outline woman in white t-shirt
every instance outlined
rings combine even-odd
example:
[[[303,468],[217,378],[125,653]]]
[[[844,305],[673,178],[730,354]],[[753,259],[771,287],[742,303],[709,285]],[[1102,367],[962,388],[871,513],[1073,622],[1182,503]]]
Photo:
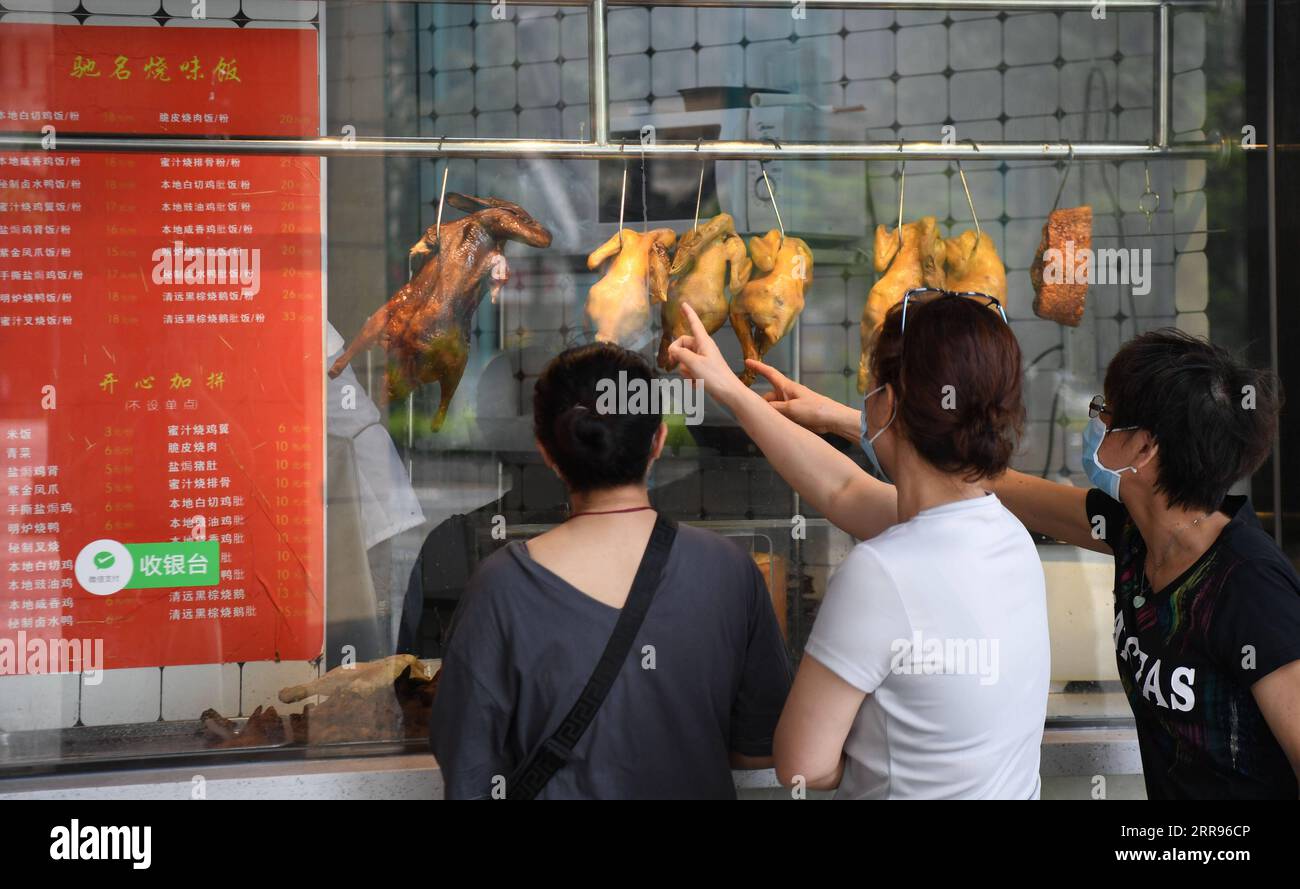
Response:
[[[862,540],[831,578],[774,740],[778,776],[787,785],[836,790],[839,798],[1036,798],[1039,794],[1039,754],[1046,708],[1050,658],[1043,572],[1031,537],[986,487],[1005,470],[1017,444],[1023,420],[1020,349],[996,298],[918,289],[887,313],[867,355],[869,387],[861,415],[792,381],[758,361],[745,362],[774,386],[762,398],[741,384],[688,306],[693,333],[674,342],[669,353],[684,375],[700,381],[737,419],[787,482],[833,524]],[[815,433],[834,432],[860,442],[884,482],[873,477]]]

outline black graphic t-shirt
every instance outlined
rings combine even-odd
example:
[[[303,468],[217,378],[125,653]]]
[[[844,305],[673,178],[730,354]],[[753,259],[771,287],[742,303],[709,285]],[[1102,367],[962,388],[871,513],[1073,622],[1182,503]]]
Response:
[[[1124,506],[1096,488],[1088,493],[1087,508],[1091,522],[1115,554],[1115,642],[1120,679],[1135,716],[1147,792],[1149,798],[1297,798],[1300,788],[1292,768],[1253,698],[1251,686],[1274,670],[1300,659],[1300,577],[1263,528],[1245,497],[1227,497],[1220,509],[1232,518],[1208,552],[1163,590],[1153,591],[1145,577],[1146,544]]]

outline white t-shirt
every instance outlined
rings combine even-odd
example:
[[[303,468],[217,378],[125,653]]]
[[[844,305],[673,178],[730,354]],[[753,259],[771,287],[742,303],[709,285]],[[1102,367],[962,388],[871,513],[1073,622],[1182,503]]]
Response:
[[[805,651],[857,689],[868,692],[845,743],[847,762],[837,798],[1038,798],[1039,761],[1051,670],[1043,569],[1034,545],[1022,524],[991,494],[934,507],[855,547],[833,575]]]

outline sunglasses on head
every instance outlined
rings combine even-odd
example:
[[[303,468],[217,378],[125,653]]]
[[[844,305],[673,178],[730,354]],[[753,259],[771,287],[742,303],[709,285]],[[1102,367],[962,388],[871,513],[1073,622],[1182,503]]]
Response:
[[[1008,323],[1006,315],[1001,303],[997,298],[991,295],[977,292],[958,292],[935,288],[914,288],[905,292],[902,303],[903,307],[900,329],[900,336],[905,330],[907,313],[909,304],[919,304],[931,302],[941,299],[952,298],[971,299],[979,302],[986,307],[996,307],[1004,323]]]

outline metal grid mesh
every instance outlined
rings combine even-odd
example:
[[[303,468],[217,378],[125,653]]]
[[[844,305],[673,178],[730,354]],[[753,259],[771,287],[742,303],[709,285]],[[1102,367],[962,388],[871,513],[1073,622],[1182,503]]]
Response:
[[[951,125],[957,139],[1108,141],[1153,139],[1154,14],[1112,11],[1100,22],[1085,12],[921,12],[810,10],[802,21],[782,9],[619,8],[608,13],[611,116],[681,111],[680,89],[716,85],[773,86],[773,67],[797,59],[796,88],[815,102],[866,109],[865,140],[936,139]],[[1062,390],[1064,376],[1087,389],[1121,342],[1142,330],[1170,324],[1207,334],[1204,235],[1124,239],[1152,249],[1150,292],[1142,296],[1119,284],[1093,285],[1083,326],[1073,333],[1033,315],[1028,269],[1065,164],[971,161],[965,167],[976,210],[1008,267],[1008,313],[1026,356],[1029,423],[1017,467],[1083,479],[1065,427],[1087,415]],[[512,7],[510,21],[494,21],[489,7],[422,5],[417,15],[420,109],[413,128],[422,135],[578,138],[587,122],[587,12],[573,8]],[[582,313],[588,287],[599,277],[583,268],[579,249],[564,257],[511,251],[520,279],[505,294],[505,347],[516,355],[514,399],[500,410],[526,414],[534,377],[550,354],[591,336]],[[854,403],[860,312],[875,275],[865,264],[837,265],[818,263],[800,329],[803,382],[846,403]],[[1074,162],[1060,206],[1093,205],[1096,247],[1119,246],[1118,234],[1145,235],[1148,221],[1137,209],[1144,182],[1143,162]],[[578,192],[592,189],[593,165],[582,162],[450,161],[449,189],[488,192],[520,200],[543,218],[553,208],[529,203],[528,177],[549,176]],[[1172,132],[1175,138],[1201,138],[1205,114],[1205,13],[1180,10],[1172,20]],[[1150,165],[1151,187],[1163,197],[1150,229],[1155,234],[1205,230],[1204,161],[1167,160]],[[937,215],[944,235],[970,226],[966,200],[953,164],[933,161],[908,164],[905,216]],[[894,164],[841,162],[842,175],[867,177],[869,199],[862,216],[864,233],[880,221],[892,227],[897,210],[898,172]],[[483,367],[499,340],[494,307],[481,309],[472,366]],[[443,162],[422,161],[422,221],[432,223]],[[789,372],[793,353],[788,337],[768,358]],[[740,351],[726,328],[718,334],[725,352],[738,365]],[[816,220],[795,220],[786,224],[816,232]],[[629,188],[636,188],[638,165],[632,159]],[[750,500],[741,513],[764,508]]]

